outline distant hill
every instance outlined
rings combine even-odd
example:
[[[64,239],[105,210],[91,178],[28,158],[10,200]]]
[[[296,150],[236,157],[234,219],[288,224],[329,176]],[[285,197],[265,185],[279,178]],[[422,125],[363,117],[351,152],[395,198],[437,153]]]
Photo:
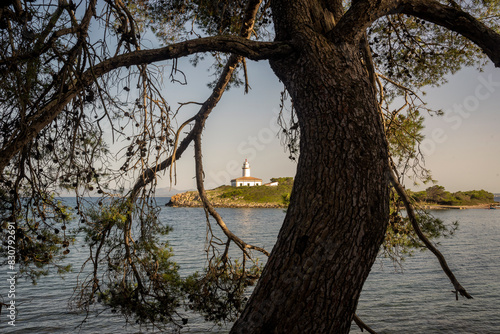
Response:
[[[287,206],[283,198],[290,195],[292,188],[293,178],[276,178],[270,180],[275,180],[279,182],[279,186],[243,186],[237,187],[227,186],[223,186],[207,191],[207,195],[212,204],[217,207],[242,207],[265,208],[283,208]],[[202,204],[197,191],[188,191],[171,196],[170,206],[179,207],[200,207]]]

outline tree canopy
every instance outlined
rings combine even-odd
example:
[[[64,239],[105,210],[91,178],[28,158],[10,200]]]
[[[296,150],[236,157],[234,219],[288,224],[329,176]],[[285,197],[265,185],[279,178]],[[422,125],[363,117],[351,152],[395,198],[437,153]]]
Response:
[[[16,262],[21,272],[35,280],[69,252],[74,233],[84,233],[89,251],[90,274],[80,284],[73,303],[87,310],[98,300],[143,323],[182,323],[174,311],[184,300],[212,320],[236,319],[245,306],[245,312],[233,329],[235,333],[250,325],[276,332],[288,330],[300,332],[299,327],[283,328],[278,310],[255,318],[259,292],[270,282],[281,280],[295,270],[304,269],[300,286],[307,290],[307,265],[325,260],[343,267],[331,267],[333,278],[347,270],[353,273],[353,288],[340,295],[334,317],[316,332],[347,331],[352,318],[362,324],[354,315],[358,295],[385,235],[392,241],[384,250],[407,245],[392,239],[394,229],[404,230],[435,253],[457,292],[470,298],[428,238],[440,223],[422,223],[400,182],[408,173],[426,182],[433,178],[423,165],[420,148],[423,113],[443,113],[427,108],[420,88],[443,83],[446,75],[466,66],[481,66],[490,61],[500,68],[500,2],[492,0],[453,1],[421,0],[348,1],[168,0],[59,1],[51,0],[29,1],[10,0],[0,5],[0,143],[0,213],[3,229],[16,235]],[[271,265],[284,270],[264,272],[261,286],[246,307],[243,301],[243,289],[262,273],[259,265],[252,262],[252,251],[269,255],[269,251],[249,244],[232,233],[207,198],[203,181],[202,136],[206,121],[229,86],[249,88],[245,58],[269,61],[277,77],[284,82],[280,119],[280,135],[292,158],[299,161],[289,211],[274,254],[289,254],[283,263],[271,255]],[[169,232],[158,220],[154,192],[159,172],[170,168],[170,181],[175,179],[175,162],[194,143],[197,187],[207,213],[222,230],[227,240],[212,239],[206,271],[183,280],[178,276],[169,245],[160,243],[160,236]],[[161,95],[161,82],[166,78],[184,84],[176,59],[188,56],[195,65],[204,56],[213,58],[214,81],[207,80],[212,92],[189,119],[177,119],[178,109]],[[56,200],[62,189],[74,191],[78,205],[72,210]],[[336,157],[342,165],[322,170],[322,158]],[[242,263],[227,257],[231,244],[241,250]],[[351,226],[349,235],[337,235],[328,229],[335,226]],[[7,259],[7,233],[3,233],[1,253]],[[171,63],[171,72],[166,74],[158,64]],[[320,186],[314,183],[319,174],[328,181]],[[71,220],[79,221],[76,230],[67,230]],[[93,202],[87,197],[97,193],[101,198]],[[338,243],[319,242],[329,236]],[[345,264],[333,258],[346,255]],[[159,47],[150,48],[152,38]],[[313,160],[318,167],[308,168]]]

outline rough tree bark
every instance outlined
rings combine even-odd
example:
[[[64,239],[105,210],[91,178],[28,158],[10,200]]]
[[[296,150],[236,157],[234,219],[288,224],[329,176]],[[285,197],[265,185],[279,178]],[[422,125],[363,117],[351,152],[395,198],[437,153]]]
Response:
[[[319,1],[299,1],[294,4],[278,1],[273,2],[277,37],[295,41],[297,53],[283,60],[271,61],[272,68],[286,86],[293,100],[301,130],[299,161],[289,208],[277,241],[261,278],[244,312],[232,329],[232,333],[348,333],[360,293],[384,237],[389,211],[387,162],[388,156],[383,127],[378,113],[375,92],[360,58],[358,45],[331,41],[325,38],[324,30],[329,28],[334,19]],[[321,16],[321,23],[316,13],[327,13]]]

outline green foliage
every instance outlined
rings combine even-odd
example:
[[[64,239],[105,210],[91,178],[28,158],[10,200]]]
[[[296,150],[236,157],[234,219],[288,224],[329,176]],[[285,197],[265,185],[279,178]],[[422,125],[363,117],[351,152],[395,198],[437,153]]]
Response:
[[[410,17],[400,14],[396,14],[379,19],[369,30],[370,43],[374,53],[374,58],[379,70],[388,77],[407,87],[418,88],[429,85],[439,85],[446,82],[446,75],[454,73],[463,67],[478,65],[485,57],[483,53],[478,51],[477,46],[465,38],[443,27],[425,21],[415,17]]]
[[[397,167],[417,183],[433,181],[430,171],[424,166],[422,153],[419,146],[424,138],[422,134],[423,124],[423,114],[442,115],[443,111],[429,109],[422,97],[426,93],[421,90],[428,86],[438,86],[446,82],[449,75],[454,73],[465,67],[475,66],[482,68],[487,61],[484,53],[470,40],[444,27],[416,17],[399,14],[385,16],[377,21],[368,29],[367,34],[376,73],[379,74],[378,79],[379,100],[383,111],[387,136],[392,156]],[[445,3],[454,7],[462,8],[479,20],[498,31],[498,11],[500,10],[498,1],[491,2],[459,0]]]
[[[224,199],[227,198],[235,200],[242,200],[246,202],[265,203],[273,203],[282,204],[282,195],[291,193],[293,182],[293,178],[274,178],[270,180],[284,180],[277,186],[250,186],[252,187],[242,186],[238,187],[224,186],[217,188],[217,191],[221,191],[221,194],[217,196]]]
[[[406,256],[411,256],[415,251],[419,249],[423,250],[427,249],[422,241],[418,238],[411,223],[404,213],[398,207],[394,206],[391,209],[390,218],[386,234],[385,239],[382,245],[381,254],[386,257],[390,258],[396,263],[400,263],[404,260]],[[443,221],[433,216],[426,212],[418,212],[417,221],[422,231],[429,240],[451,237],[458,228],[458,222],[454,222],[450,225],[446,225]]]
[[[73,218],[71,209],[58,200],[52,197],[24,198],[15,201],[16,205],[12,206],[11,197],[16,193],[8,193],[0,188],[0,193],[7,195],[0,200],[0,215],[2,223],[0,227],[0,257],[3,265],[7,265],[14,255],[16,268],[20,276],[28,277],[36,284],[38,277],[49,274],[50,268],[56,268],[58,274],[64,274],[70,270],[71,266],[63,266],[59,264],[70,251],[69,247],[74,241],[72,233],[66,228]]]
[[[424,117],[420,113],[418,109],[412,109],[405,114],[394,114],[387,122],[387,130],[386,134],[390,147],[391,154],[402,162],[414,159],[418,156],[418,144],[425,138],[422,134]]]
[[[244,193],[244,189],[241,187],[237,187],[236,189],[223,192],[221,195],[218,196],[221,198],[237,198],[243,195]]]
[[[80,291],[72,301],[75,306],[88,310],[96,301],[109,308],[114,312],[119,311],[127,320],[132,319],[135,323],[160,325],[175,322],[176,311],[182,298],[180,277],[178,271],[178,266],[172,259],[173,253],[168,243],[163,240],[172,228],[162,225],[158,220],[158,209],[151,206],[138,206],[128,200],[112,199],[88,207],[85,213],[85,219],[81,224],[80,232],[84,233],[86,242],[91,252],[92,274],[88,276]]]
[[[236,260],[233,262],[217,260],[215,265],[212,265],[206,268],[203,274],[196,273],[188,277],[185,282],[183,288],[187,295],[187,305],[189,309],[196,311],[204,315],[206,321],[212,321],[220,324],[229,321],[234,321],[242,311],[244,304],[247,299],[245,295],[246,288],[254,284],[256,280],[260,275],[262,270],[262,266],[255,262],[250,268],[245,268],[245,263],[241,263]]]
[[[453,193],[446,191],[444,187],[437,185],[428,188],[424,191],[409,193],[415,201],[423,203],[429,203],[443,205],[463,206],[472,205],[489,204],[494,203],[494,194],[483,190],[460,191]]]
[[[285,193],[287,194],[282,195],[282,199],[283,203],[286,207],[288,207],[290,203],[290,193]]]
[[[172,260],[173,252],[165,238],[171,229],[158,223],[156,210],[139,209],[128,201],[111,200],[98,206],[89,208],[87,212],[88,221],[80,229],[86,236],[85,240],[92,251],[93,274],[89,276],[78,298],[72,301],[82,308],[88,308],[96,302],[122,314],[127,320],[142,324],[152,324],[157,327],[188,322],[187,318],[179,318],[178,310],[180,306],[202,313],[207,320],[219,323],[234,320],[240,313],[245,301],[245,289],[259,277],[262,268],[257,262],[246,268],[246,262],[231,261],[227,258],[210,263],[202,274],[196,273],[186,278],[181,278],[179,274],[179,266]],[[135,223],[137,227],[142,226],[134,236],[134,223],[130,218],[134,215],[139,218]]]
[[[98,294],[98,301],[111,308],[113,312],[120,311],[120,313],[127,317],[133,317],[136,323],[144,324],[157,323],[168,323],[173,321],[173,316],[180,303],[182,282],[178,273],[178,265],[170,259],[173,255],[171,248],[166,244],[162,247],[158,247],[141,257],[139,261],[147,265],[142,269],[146,271],[148,276],[147,287],[140,288],[136,282],[126,280],[122,281],[116,280],[108,285],[108,289]],[[120,268],[114,267],[110,269],[113,275],[120,273]]]
[[[159,39],[163,41],[167,44],[194,35],[238,34],[242,23],[245,8],[247,2],[242,0],[221,0],[217,1],[201,0],[143,0],[139,1],[125,1],[132,12],[136,14],[143,29],[151,29]],[[263,35],[265,32],[265,28],[270,22],[271,11],[267,6],[261,6],[257,17],[257,21],[255,27],[255,35]]]
[[[280,185],[292,186],[294,181],[293,177],[279,177],[277,178],[270,178],[271,182],[278,182],[279,186]]]

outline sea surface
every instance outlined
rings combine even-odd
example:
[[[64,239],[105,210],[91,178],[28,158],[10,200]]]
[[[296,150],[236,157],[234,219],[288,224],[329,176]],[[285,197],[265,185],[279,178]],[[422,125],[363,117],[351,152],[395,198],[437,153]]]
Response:
[[[376,262],[362,292],[357,313],[361,319],[379,333],[472,333],[483,334],[500,332],[500,210],[471,209],[433,211],[433,215],[449,223],[459,221],[460,227],[453,238],[439,240],[439,247],[458,279],[474,298],[470,300],[462,298],[456,300],[451,285],[430,251],[419,252],[407,259],[401,268],[383,257]],[[153,333],[153,330],[127,325],[121,317],[108,311],[86,317],[83,313],[68,309],[68,300],[75,286],[78,270],[87,255],[85,250],[77,242],[66,260],[74,265],[75,272],[67,275],[64,280],[52,273],[40,279],[36,286],[27,281],[19,280],[16,285],[16,304],[19,312],[15,327],[8,325],[7,310],[3,309],[0,315],[0,333],[65,333]],[[161,215],[162,222],[174,227],[168,237],[183,276],[203,268],[206,257],[204,246],[206,242],[207,222],[202,208],[172,208],[163,206],[169,198],[159,198],[158,205],[162,208]],[[248,242],[271,250],[285,214],[282,209],[246,209],[219,209],[220,213],[231,230]],[[222,327],[203,322],[201,318],[189,315],[189,322],[179,333],[227,333],[230,326]],[[8,272],[7,267],[0,270],[0,295],[6,300]],[[361,333],[354,323],[350,333]]]

